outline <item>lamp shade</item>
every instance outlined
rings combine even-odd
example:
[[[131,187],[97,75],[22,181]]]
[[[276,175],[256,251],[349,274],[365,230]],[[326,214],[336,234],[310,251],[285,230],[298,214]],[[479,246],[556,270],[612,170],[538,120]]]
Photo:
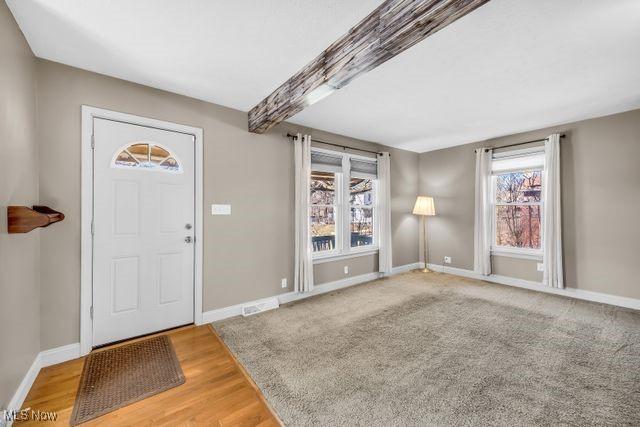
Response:
[[[433,216],[437,213],[435,213],[434,201],[432,197],[424,196],[418,196],[415,203],[413,210],[413,214],[418,215]]]

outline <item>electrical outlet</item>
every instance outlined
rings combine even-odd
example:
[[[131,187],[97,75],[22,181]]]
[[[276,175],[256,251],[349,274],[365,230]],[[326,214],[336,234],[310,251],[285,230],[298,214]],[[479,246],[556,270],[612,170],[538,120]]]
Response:
[[[452,258],[449,256],[445,256],[444,259],[444,263],[447,264],[451,264],[452,262]]]
[[[537,263],[537,271],[542,272],[544,271],[544,264],[542,263]]]
[[[281,281],[281,286],[282,288],[286,288],[287,286],[287,278],[282,278]]]
[[[344,273],[345,275],[349,274],[349,268],[348,266],[344,266]]]

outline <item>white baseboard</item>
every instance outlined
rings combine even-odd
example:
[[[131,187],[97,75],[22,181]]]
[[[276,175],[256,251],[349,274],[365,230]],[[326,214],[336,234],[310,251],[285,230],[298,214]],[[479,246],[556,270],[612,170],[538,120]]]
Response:
[[[78,358],[80,357],[80,343],[75,343],[59,347],[52,349],[47,350],[40,352],[41,364],[42,367],[45,367],[53,365]]]
[[[561,289],[548,287],[539,282],[532,281],[492,274],[488,276],[479,275],[470,270],[434,264],[428,264],[429,268],[435,271],[496,283],[541,292],[565,296],[572,298],[601,303],[632,309],[640,310],[640,299],[636,299],[597,292],[568,287]]]
[[[347,278],[314,286],[313,291],[304,293],[295,292],[291,292],[279,295],[278,298],[281,304],[282,304],[330,292],[352,286],[370,281],[375,280],[381,277],[380,273],[376,272],[350,277]]]
[[[424,263],[422,262],[415,262],[417,263],[408,264],[392,268],[392,275],[403,273],[416,269],[420,269],[424,268]]]
[[[242,307],[249,305],[254,305],[266,303],[271,305],[271,300],[278,298],[276,297],[269,297],[265,298],[256,300],[218,309],[205,312],[203,312],[202,319],[203,323],[209,323],[228,318],[237,316],[242,315]]]
[[[8,411],[16,411],[20,410],[31,388],[41,369],[45,367],[60,363],[80,357],[80,343],[75,343],[39,352],[24,377],[10,401],[7,408]],[[5,422],[4,417],[0,416],[0,427]],[[12,425],[12,422],[6,422],[7,427]]]
[[[41,363],[40,353],[36,355],[29,369],[23,378],[21,382],[9,403],[6,409],[8,411],[16,411],[20,410],[40,370],[42,366]],[[0,418],[0,426],[4,423],[8,426],[12,426],[12,421],[6,421],[4,418],[4,413]]]
[[[433,271],[447,273],[459,276],[477,279],[482,280],[487,280],[487,276],[478,275],[473,271],[444,265],[432,264],[430,263],[426,266]]]
[[[224,319],[241,315],[243,306],[258,304],[277,297],[278,304],[283,304],[305,298],[325,293],[373,280],[380,278],[379,273],[370,273],[364,275],[356,276],[315,286],[313,291],[308,293],[288,292],[276,296],[243,303],[218,309],[208,311],[203,313],[203,323],[209,323]]]
[[[313,291],[308,293],[288,292],[275,296],[278,300],[279,304],[283,304],[326,293],[363,283],[374,280],[382,277],[381,273],[373,272],[318,285],[314,287]],[[261,300],[252,301],[209,311],[203,313],[203,323],[209,323],[240,315],[243,306],[263,302],[270,298],[260,299]],[[424,264],[419,262],[396,267],[392,269],[392,275],[398,274],[418,268],[423,268]]]

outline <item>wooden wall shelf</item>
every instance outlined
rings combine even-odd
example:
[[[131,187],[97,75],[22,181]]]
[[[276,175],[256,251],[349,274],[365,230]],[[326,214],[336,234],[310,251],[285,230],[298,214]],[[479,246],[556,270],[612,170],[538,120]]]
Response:
[[[65,218],[65,215],[46,206],[34,206],[31,208],[24,206],[8,206],[8,233],[27,233],[38,227],[47,227],[53,223],[61,221]]]

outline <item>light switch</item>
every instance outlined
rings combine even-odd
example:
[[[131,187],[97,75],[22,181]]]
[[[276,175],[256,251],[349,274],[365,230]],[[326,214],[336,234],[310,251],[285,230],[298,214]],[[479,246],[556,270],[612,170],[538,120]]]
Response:
[[[231,215],[231,205],[229,204],[212,204],[211,207],[211,214],[214,215]]]

